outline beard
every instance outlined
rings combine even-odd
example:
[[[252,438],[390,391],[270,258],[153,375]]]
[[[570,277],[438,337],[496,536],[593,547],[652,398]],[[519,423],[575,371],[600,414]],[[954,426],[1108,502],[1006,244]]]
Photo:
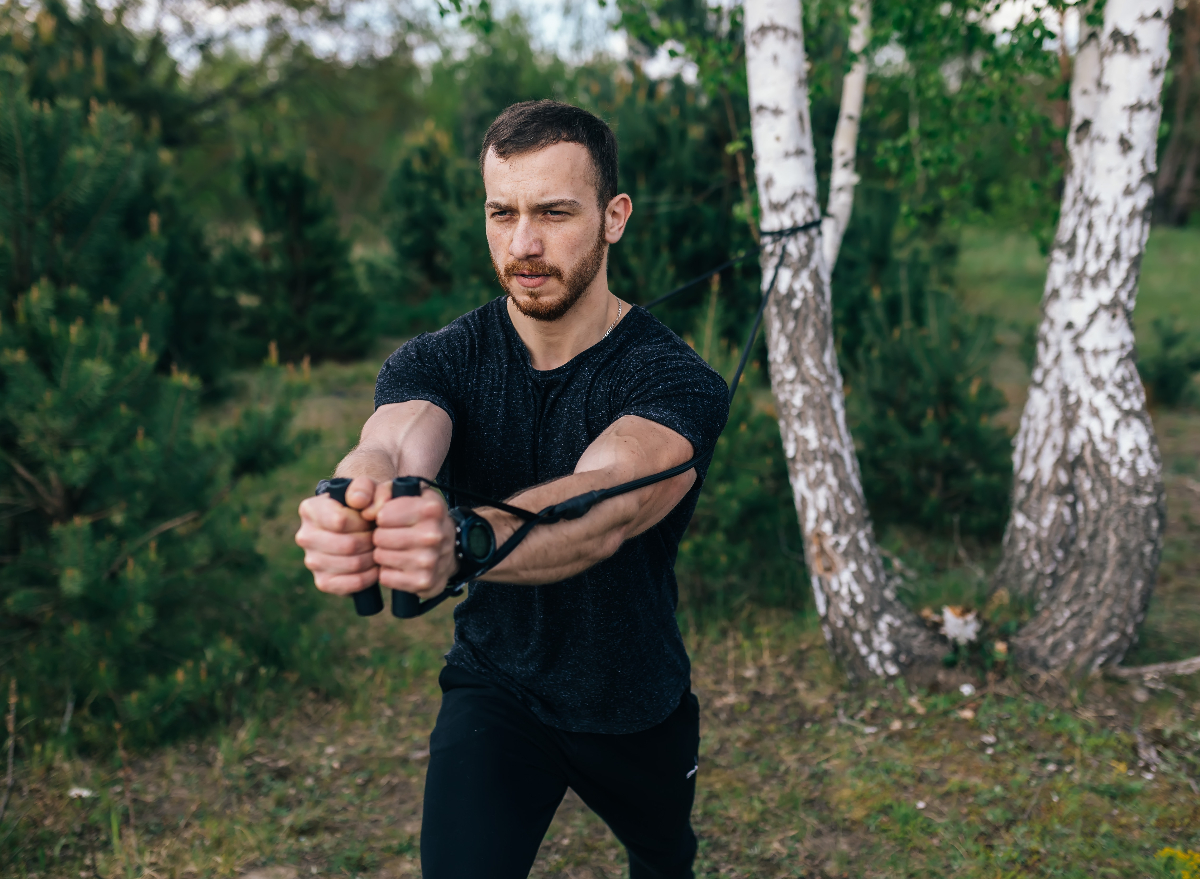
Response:
[[[553,322],[564,316],[573,308],[596,277],[603,265],[607,247],[602,228],[592,248],[567,272],[550,262],[540,258],[510,261],[502,269],[493,262],[497,277],[508,298],[521,314],[538,321]],[[526,275],[544,275],[559,281],[566,290],[557,298],[545,297],[540,290],[524,290],[526,300],[514,296],[509,285],[516,284],[515,276]]]

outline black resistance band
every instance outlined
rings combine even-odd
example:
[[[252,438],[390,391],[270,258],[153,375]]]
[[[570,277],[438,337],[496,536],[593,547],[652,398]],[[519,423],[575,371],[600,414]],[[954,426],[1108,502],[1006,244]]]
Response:
[[[397,477],[393,482],[393,497],[420,495],[421,487],[426,485],[485,506],[492,507],[520,518],[524,523],[493,554],[487,565],[473,575],[476,580],[506,559],[536,526],[580,518],[598,503],[666,480],[686,472],[713,455],[716,443],[684,463],[610,488],[590,491],[547,507],[538,512],[529,511],[479,494],[418,477]],[[761,300],[729,388],[729,401],[733,399],[745,368],[771,294],[774,289],[787,251],[783,247]],[[398,617],[409,618],[424,614],[451,596],[460,595],[466,583],[459,583],[425,602],[409,592],[393,591],[393,614]],[[730,267],[755,256],[761,250],[759,246],[693,279],[644,305],[649,310]],[[361,616],[381,612],[383,604],[376,586],[355,595],[355,604]],[[818,219],[789,229],[761,232],[762,239],[785,239],[820,226],[822,220]],[[350,479],[331,479],[329,494],[343,503]]]

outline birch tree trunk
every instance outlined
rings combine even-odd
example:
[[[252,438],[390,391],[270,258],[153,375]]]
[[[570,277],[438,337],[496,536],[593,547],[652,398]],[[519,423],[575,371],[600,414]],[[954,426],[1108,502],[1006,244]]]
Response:
[[[778,280],[766,312],[769,367],[792,489],[804,539],[804,551],[823,631],[831,650],[851,679],[897,675],[907,666],[937,660],[942,652],[914,615],[898,601],[886,577],[863,495],[858,467],[845,417],[842,384],[832,334],[829,263],[819,234],[815,231],[765,240],[762,253],[763,285],[768,285],[778,263]],[[817,182],[808,101],[800,0],[746,0],[744,21],[751,123],[762,224],[765,233],[801,225],[819,217]]]
[[[1136,366],[1132,323],[1140,265],[1149,226],[1163,75],[1167,64],[1168,17],[1173,0],[1106,0],[1102,26],[1085,35],[1077,57],[1071,92],[1071,123],[1068,136],[1069,165],[1059,225],[1050,258],[1030,391],[1015,442],[1013,507],[994,584],[1032,602],[1036,612],[1013,641],[1014,660],[1026,666],[1087,672],[1119,661],[1132,643],[1150,597],[1161,552],[1166,510],[1160,456]]]

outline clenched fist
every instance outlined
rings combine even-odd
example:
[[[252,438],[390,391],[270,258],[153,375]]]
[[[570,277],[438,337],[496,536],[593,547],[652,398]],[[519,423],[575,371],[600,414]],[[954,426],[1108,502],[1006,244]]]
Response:
[[[454,553],[454,526],[441,495],[428,488],[418,497],[391,498],[391,481],[377,483],[366,477],[356,477],[346,491],[346,507],[324,495],[305,499],[299,507],[302,524],[295,540],[305,551],[305,564],[319,589],[330,594],[351,595],[377,582],[388,588],[416,594],[426,600],[442,592],[458,565]]]

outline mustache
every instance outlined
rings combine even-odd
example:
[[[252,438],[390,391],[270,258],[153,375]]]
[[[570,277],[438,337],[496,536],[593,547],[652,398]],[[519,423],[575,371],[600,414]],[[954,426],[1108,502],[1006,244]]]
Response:
[[[546,260],[539,258],[525,260],[513,260],[505,264],[503,274],[505,278],[510,279],[518,275],[543,275],[563,281],[564,276],[560,268]]]

